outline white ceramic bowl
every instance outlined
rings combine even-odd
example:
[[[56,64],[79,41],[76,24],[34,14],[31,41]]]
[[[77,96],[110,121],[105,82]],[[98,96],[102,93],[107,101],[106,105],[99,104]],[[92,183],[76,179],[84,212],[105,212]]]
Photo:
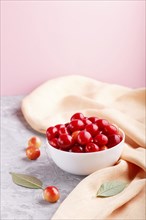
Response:
[[[125,136],[124,132],[120,129],[120,132],[123,138],[121,142],[117,145],[113,147],[106,150],[90,153],[77,153],[62,151],[55,148],[50,145],[49,144],[47,140],[48,151],[56,165],[59,167],[63,170],[70,173],[78,175],[88,175],[100,169],[114,165],[117,162],[121,155],[124,146]]]

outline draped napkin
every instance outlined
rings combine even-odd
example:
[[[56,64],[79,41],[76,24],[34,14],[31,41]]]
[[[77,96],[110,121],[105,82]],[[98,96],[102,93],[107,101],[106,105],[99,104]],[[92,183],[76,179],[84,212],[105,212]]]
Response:
[[[77,112],[81,112],[86,116],[95,116],[107,119],[110,122],[118,125],[126,133],[126,141],[122,155],[116,165],[96,171],[82,180],[67,197],[62,203],[52,218],[52,220],[67,220],[80,219],[84,220],[88,219],[110,219],[129,220],[133,219],[141,220],[145,219],[146,214],[145,212],[146,198],[145,194],[146,184],[145,180],[146,174],[146,154],[145,150],[146,146],[145,134],[145,106],[146,96],[145,88],[133,89],[118,85],[105,83],[86,77],[75,75],[71,75],[53,79],[48,81],[40,86],[23,99],[22,104],[22,111],[25,118],[32,128],[39,132],[44,133],[49,126],[69,121],[71,115]],[[101,184],[113,180],[123,180],[129,182],[128,186],[120,193],[114,196],[105,198],[96,197],[96,193]]]

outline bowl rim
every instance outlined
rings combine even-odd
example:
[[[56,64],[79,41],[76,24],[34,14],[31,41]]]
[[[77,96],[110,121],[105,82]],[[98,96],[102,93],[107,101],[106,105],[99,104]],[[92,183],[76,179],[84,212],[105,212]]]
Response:
[[[115,148],[116,148],[121,144],[125,142],[125,133],[120,127],[119,130],[122,135],[122,139],[121,142],[116,145],[112,147],[102,151],[92,152],[88,152],[84,153],[86,152],[80,153],[72,152],[68,151],[64,151],[56,148],[50,145],[47,139],[46,137],[46,140],[48,147],[52,148],[54,151],[59,152],[63,154],[76,155],[91,155],[95,154],[93,155],[98,154],[102,154],[106,152],[111,151]]]

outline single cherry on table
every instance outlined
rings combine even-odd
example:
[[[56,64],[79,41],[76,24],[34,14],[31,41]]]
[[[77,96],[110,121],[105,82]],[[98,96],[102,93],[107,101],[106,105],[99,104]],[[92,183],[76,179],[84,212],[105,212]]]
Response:
[[[31,160],[35,160],[40,156],[40,152],[39,148],[38,148],[34,146],[30,146],[26,148],[26,154],[27,158]]]
[[[28,146],[34,146],[39,148],[40,147],[42,143],[40,138],[36,136],[31,137],[28,141]]]
[[[46,202],[54,203],[58,201],[60,197],[60,194],[58,189],[56,188],[58,187],[53,186],[50,186],[46,187],[43,191],[44,200],[48,201]]]

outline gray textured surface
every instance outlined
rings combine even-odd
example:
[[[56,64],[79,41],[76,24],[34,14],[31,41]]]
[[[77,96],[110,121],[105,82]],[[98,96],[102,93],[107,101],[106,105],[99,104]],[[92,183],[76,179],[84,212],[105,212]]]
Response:
[[[22,114],[20,108],[21,101],[23,97],[21,96],[17,96],[13,97],[2,97],[1,102],[1,219],[4,220],[14,220],[12,219],[19,220],[35,219],[42,220],[49,220],[55,212],[61,203],[72,190],[80,181],[84,177],[69,174],[63,171],[56,166],[51,159],[47,153],[45,145],[45,137],[31,129],[24,119]],[[36,190],[24,188],[16,185],[12,182],[11,176],[8,172],[12,172],[23,173],[33,175],[37,177],[43,181],[44,186],[53,185],[59,188],[61,194],[61,198],[57,203],[53,204],[48,203],[42,200],[42,190],[38,189]],[[42,139],[43,143],[41,150],[41,156],[38,160],[34,161],[30,161],[26,159],[25,153],[25,149],[27,146],[27,141],[32,135],[37,135]]]

